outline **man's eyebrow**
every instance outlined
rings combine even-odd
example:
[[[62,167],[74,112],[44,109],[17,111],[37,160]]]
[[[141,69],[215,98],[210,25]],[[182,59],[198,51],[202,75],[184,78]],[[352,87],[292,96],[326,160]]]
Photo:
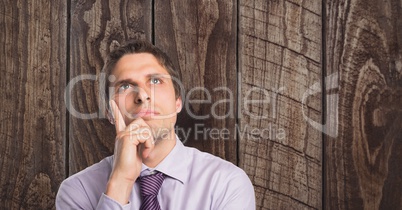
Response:
[[[120,86],[122,84],[129,84],[136,85],[137,83],[132,80],[129,78],[130,79],[125,79],[117,81],[113,83],[113,86],[116,87]]]
[[[148,78],[155,78],[153,77],[162,78],[170,78],[170,75],[168,74],[154,73],[150,73],[152,74],[148,74],[147,77]]]
[[[122,84],[128,84],[137,85],[137,82],[134,81],[130,78],[125,79],[119,80],[111,84],[115,87],[117,87],[121,85]],[[170,74],[153,73],[151,73],[146,75],[146,78],[166,78],[170,79],[171,78]]]

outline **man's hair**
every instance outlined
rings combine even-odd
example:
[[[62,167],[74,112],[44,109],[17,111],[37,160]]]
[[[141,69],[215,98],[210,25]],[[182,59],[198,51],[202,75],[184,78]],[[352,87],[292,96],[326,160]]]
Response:
[[[109,77],[112,73],[117,63],[123,56],[128,54],[147,53],[151,54],[154,56],[161,66],[165,68],[171,77],[175,93],[176,99],[181,96],[180,91],[180,83],[178,71],[176,71],[169,57],[161,50],[147,41],[139,40],[131,40],[111,51],[107,58],[102,70],[105,75],[101,78],[100,83],[100,89],[102,97],[105,100],[107,108],[109,105],[108,101],[110,100],[109,95]]]

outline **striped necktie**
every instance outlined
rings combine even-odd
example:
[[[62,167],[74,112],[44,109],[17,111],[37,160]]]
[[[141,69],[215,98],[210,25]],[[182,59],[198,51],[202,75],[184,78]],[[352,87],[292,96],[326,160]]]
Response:
[[[142,203],[140,209],[141,210],[161,210],[161,208],[159,204],[157,199],[157,195],[164,180],[165,176],[164,174],[160,172],[155,172],[157,173],[151,175],[140,177],[140,189],[142,197]]]

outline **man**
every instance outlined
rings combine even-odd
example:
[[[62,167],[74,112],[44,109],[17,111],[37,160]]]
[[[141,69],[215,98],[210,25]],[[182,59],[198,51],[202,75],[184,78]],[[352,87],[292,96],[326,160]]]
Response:
[[[104,96],[109,103],[108,114],[112,124],[116,127],[116,134],[114,155],[106,158],[100,162],[68,178],[61,185],[56,200],[56,209],[163,209],[177,210],[200,209],[255,209],[254,189],[248,177],[242,170],[231,163],[193,148],[185,147],[175,134],[174,127],[177,117],[182,108],[182,102],[177,74],[166,54],[154,46],[144,41],[134,41],[122,46],[110,53],[103,70],[106,74]]]

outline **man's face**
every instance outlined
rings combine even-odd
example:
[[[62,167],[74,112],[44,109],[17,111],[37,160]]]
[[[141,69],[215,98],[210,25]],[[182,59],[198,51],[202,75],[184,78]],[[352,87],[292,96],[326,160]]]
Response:
[[[182,105],[181,98],[176,98],[172,79],[165,68],[161,66],[153,55],[148,53],[139,53],[137,54],[128,54],[123,56],[117,63],[111,74],[115,79],[111,85],[114,89],[112,98],[115,100],[124,118],[126,125],[128,125],[137,118],[140,117],[149,125],[153,133],[155,140],[161,138],[167,134],[173,132],[175,121],[176,123],[177,113],[181,111]]]

